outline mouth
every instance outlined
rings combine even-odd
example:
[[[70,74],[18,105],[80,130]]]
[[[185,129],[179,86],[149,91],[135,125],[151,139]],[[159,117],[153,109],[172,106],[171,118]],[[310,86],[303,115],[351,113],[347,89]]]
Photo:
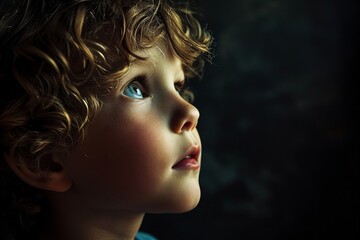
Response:
[[[198,170],[200,167],[199,161],[199,157],[201,152],[200,146],[191,146],[186,152],[184,156],[178,161],[175,164],[172,168],[172,169],[181,170]]]

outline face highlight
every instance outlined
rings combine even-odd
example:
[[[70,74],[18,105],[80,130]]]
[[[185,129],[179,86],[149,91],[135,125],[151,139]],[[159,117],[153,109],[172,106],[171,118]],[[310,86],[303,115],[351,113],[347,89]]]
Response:
[[[129,71],[119,82],[119,87],[104,99],[102,109],[88,127],[84,141],[73,148],[65,164],[66,169],[73,181],[72,193],[80,195],[90,207],[96,207],[137,212],[182,212],[190,210],[196,206],[200,198],[200,190],[198,180],[201,155],[201,144],[199,135],[196,129],[199,113],[195,107],[183,99],[179,91],[184,81],[184,74],[180,60],[168,51],[162,51],[156,46],[143,53],[148,60],[134,62]]]

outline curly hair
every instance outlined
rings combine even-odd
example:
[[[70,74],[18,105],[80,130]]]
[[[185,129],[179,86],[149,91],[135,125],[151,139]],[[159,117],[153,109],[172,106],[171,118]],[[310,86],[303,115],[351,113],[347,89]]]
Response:
[[[201,76],[204,60],[211,58],[210,47],[213,37],[201,26],[191,10],[185,5],[169,3],[164,0],[106,0],[102,1],[80,0],[11,0],[0,8],[0,79],[1,83],[0,122],[1,133],[0,142],[0,164],[2,189],[0,194],[12,199],[16,194],[3,193],[11,187],[3,187],[4,183],[9,182],[12,174],[4,162],[3,155],[8,154],[13,159],[24,159],[34,171],[44,171],[47,166],[41,161],[45,156],[69,151],[84,135],[87,125],[101,108],[101,99],[115,87],[119,78],[126,74],[134,59],[143,59],[135,52],[153,47],[160,42],[164,42],[181,59],[186,77]],[[21,195],[28,191],[26,185],[21,185]],[[32,190],[30,204],[38,194]],[[13,201],[11,205],[20,206]]]

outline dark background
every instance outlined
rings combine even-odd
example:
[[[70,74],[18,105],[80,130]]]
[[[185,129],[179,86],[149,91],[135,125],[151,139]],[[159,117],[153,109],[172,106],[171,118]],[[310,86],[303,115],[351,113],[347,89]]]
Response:
[[[206,67],[205,77],[196,87],[196,104],[201,112],[199,127],[204,147],[201,177],[202,199],[197,209],[185,214],[147,215],[142,229],[156,235],[160,240],[215,239],[269,240],[288,239],[359,239],[359,186],[356,182],[359,178],[359,127],[355,113],[359,111],[356,102],[360,96],[355,86],[359,80],[359,45],[358,6],[357,1],[320,0],[316,1],[262,0],[228,0],[216,1],[196,0],[197,6],[203,13],[201,20],[213,33],[215,40],[213,64]]]

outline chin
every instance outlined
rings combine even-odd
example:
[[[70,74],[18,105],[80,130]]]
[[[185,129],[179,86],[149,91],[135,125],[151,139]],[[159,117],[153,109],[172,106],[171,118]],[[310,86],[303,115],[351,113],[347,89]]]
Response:
[[[198,204],[200,200],[201,194],[200,188],[196,189],[193,189],[193,191],[179,192],[175,194],[174,194],[169,198],[168,198],[159,205],[159,208],[155,209],[148,213],[184,213],[193,210]]]
[[[200,200],[200,193],[199,196],[196,198],[191,199],[191,201],[184,202],[180,204],[179,205],[177,209],[174,209],[176,210],[172,213],[183,213],[188,212],[194,209],[198,204]]]

